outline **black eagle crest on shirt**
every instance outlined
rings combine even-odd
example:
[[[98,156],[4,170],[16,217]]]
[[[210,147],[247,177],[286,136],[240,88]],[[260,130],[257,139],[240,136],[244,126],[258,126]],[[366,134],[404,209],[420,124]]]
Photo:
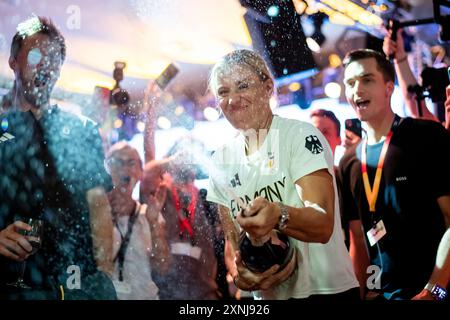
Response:
[[[322,144],[321,143],[317,136],[313,135],[310,135],[306,137],[305,142],[305,147],[314,154],[318,154],[322,152],[323,150]]]

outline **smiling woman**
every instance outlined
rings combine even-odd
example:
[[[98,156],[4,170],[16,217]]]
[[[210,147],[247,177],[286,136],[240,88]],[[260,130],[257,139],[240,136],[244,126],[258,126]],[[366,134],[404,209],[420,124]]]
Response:
[[[235,128],[243,131],[251,129],[257,130],[269,128],[272,117],[272,112],[270,106],[270,98],[274,89],[274,80],[266,64],[255,52],[248,50],[237,50],[227,55],[218,63],[214,67],[211,72],[210,81],[210,87],[218,101],[218,105],[221,109],[227,119]]]
[[[228,54],[213,67],[210,78],[210,87],[217,99],[218,105],[231,125],[241,133],[214,153],[212,160],[215,172],[209,176],[208,200],[219,204],[220,215],[227,241],[225,248],[228,261],[227,265],[236,285],[241,289],[254,292],[255,297],[266,299],[308,298],[311,294],[328,295],[328,299],[339,299],[345,296],[357,299],[358,295],[357,282],[352,269],[350,258],[344,244],[340,227],[340,217],[337,197],[333,183],[333,161],[330,149],[323,136],[312,125],[298,121],[285,119],[273,115],[270,106],[270,99],[274,90],[274,82],[265,62],[257,53],[247,50],[237,50]],[[274,258],[270,261],[259,259],[267,247]],[[249,253],[250,242],[254,248],[259,246],[259,255]],[[245,232],[250,241],[240,241],[238,235]],[[286,244],[293,249],[294,253],[285,255]],[[284,243],[280,241],[283,237],[290,239]],[[316,242],[315,246],[309,246],[308,242]],[[277,232],[282,236],[271,237]]]

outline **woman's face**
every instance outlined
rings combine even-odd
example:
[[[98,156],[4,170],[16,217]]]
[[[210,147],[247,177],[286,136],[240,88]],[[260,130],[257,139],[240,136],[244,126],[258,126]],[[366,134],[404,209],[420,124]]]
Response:
[[[273,82],[269,79],[263,82],[254,70],[247,66],[238,65],[234,65],[223,71],[218,73],[215,90],[214,94],[218,100],[218,104],[225,116],[232,126],[239,130],[258,129],[267,121],[267,117],[271,112],[269,102],[273,89]]]

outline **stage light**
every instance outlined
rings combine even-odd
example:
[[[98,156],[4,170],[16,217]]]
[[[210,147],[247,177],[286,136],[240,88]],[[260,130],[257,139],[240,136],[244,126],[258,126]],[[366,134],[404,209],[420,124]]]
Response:
[[[276,80],[278,86],[285,85],[317,73],[318,71],[313,55],[306,45],[305,40],[305,36],[301,22],[301,17],[297,12],[295,7],[293,1],[247,0],[240,0],[241,5],[246,8],[244,19],[252,40],[252,45],[254,49],[264,57]]]
[[[274,96],[272,96],[269,101],[269,103],[271,110],[273,110],[277,108],[278,106],[278,101],[276,97]]]
[[[334,53],[332,53],[331,55],[330,53],[328,60],[329,58],[329,63],[332,68],[336,68],[340,66],[342,63],[342,61],[338,55]]]
[[[335,11],[329,14],[329,19],[330,23],[334,24],[347,26],[351,26],[355,25],[355,21],[350,18],[347,16],[339,12]]]
[[[9,124],[7,118],[3,118],[5,119],[2,119],[1,123],[1,127],[4,132],[6,132],[9,126]]]
[[[205,118],[209,121],[215,121],[219,119],[220,115],[216,108],[208,107],[206,107],[203,112]]]
[[[181,106],[178,106],[176,107],[174,112],[176,116],[179,116],[183,114],[185,110],[183,106],[179,105]]]
[[[356,22],[366,26],[377,27],[383,24],[383,20],[375,14],[369,11],[363,6],[361,6],[349,0],[317,0],[320,4],[325,6],[331,9],[341,13],[347,16]]]
[[[272,5],[268,8],[267,13],[270,17],[274,17],[278,16],[279,12],[279,7],[276,5]]]
[[[288,87],[291,92],[294,92],[300,90],[301,86],[302,85],[298,82],[294,82],[292,83],[288,86]]]
[[[320,52],[320,46],[313,38],[309,37],[307,37],[306,40],[307,45],[310,50],[317,53]]]
[[[138,121],[136,125],[137,130],[142,133],[143,132],[145,131],[145,123],[142,121]]]
[[[118,129],[122,127],[123,123],[124,122],[120,119],[116,119],[114,122],[114,128]]]
[[[157,122],[158,126],[162,129],[170,129],[172,125],[169,119],[164,116],[160,116],[159,118],[158,116]]]
[[[338,99],[340,97],[341,91],[341,87],[338,83],[334,82],[330,82],[326,84],[324,90],[325,94],[330,98]]]

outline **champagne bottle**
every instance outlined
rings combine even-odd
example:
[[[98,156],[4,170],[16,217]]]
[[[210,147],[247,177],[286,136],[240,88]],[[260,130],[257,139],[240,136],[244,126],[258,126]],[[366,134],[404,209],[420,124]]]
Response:
[[[240,232],[239,245],[240,252],[243,262],[247,268],[256,273],[262,273],[271,267],[276,264],[280,265],[280,270],[282,270],[289,262],[292,258],[294,251],[292,244],[288,236],[274,229],[270,233],[263,237],[256,239],[252,237],[244,231]]]

